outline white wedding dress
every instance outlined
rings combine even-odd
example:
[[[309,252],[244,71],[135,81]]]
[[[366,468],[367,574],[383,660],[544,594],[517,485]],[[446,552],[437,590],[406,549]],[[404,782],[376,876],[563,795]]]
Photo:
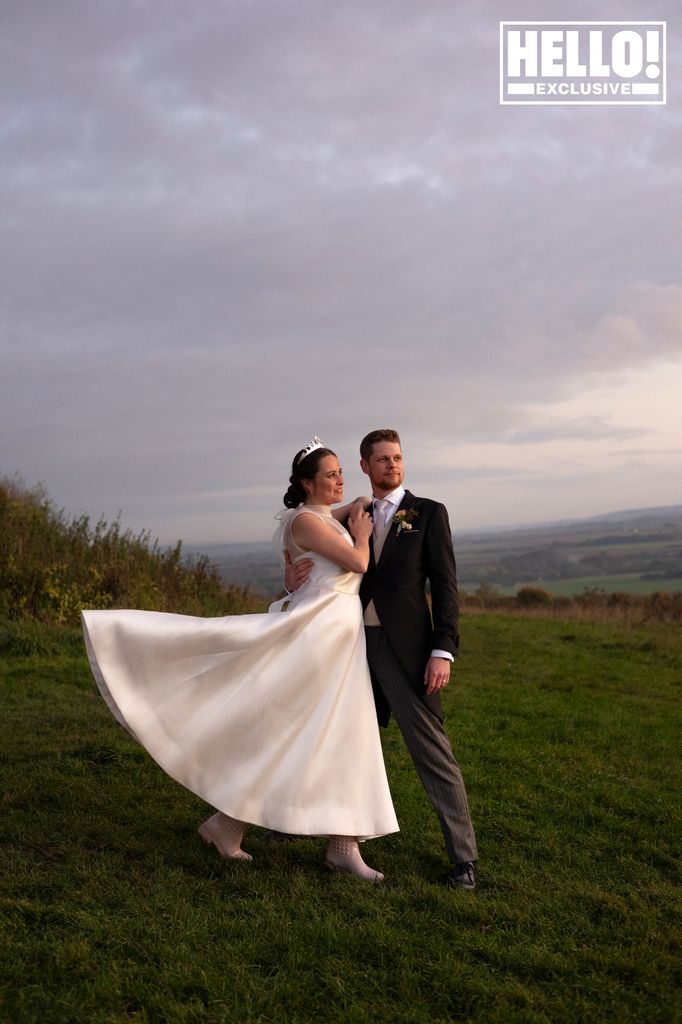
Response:
[[[366,656],[359,590],[361,574],[346,571],[317,553],[300,551],[293,542],[290,526],[297,515],[312,511],[353,544],[351,537],[325,507],[303,507],[283,513],[276,537],[277,548],[313,560],[312,574],[283,612],[279,601],[268,613],[211,618],[132,610],[90,610],[82,612],[86,647],[95,679],[111,711],[171,777],[232,818],[289,833],[312,835],[345,835],[369,838],[398,831],[385,771]]]

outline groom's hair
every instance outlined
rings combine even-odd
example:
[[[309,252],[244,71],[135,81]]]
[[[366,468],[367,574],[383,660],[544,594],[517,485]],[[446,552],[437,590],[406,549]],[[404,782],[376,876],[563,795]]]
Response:
[[[372,453],[375,444],[384,441],[401,444],[398,432],[392,429],[386,428],[372,431],[363,438],[360,445],[360,453],[363,460],[368,460]]]

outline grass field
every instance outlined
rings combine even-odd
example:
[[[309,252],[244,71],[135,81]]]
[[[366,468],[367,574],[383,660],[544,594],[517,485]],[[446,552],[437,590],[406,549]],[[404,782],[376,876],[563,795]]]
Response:
[[[481,852],[479,889],[472,893],[449,891],[438,881],[446,867],[439,830],[393,726],[385,735],[385,754],[402,833],[370,844],[364,856],[388,875],[382,888],[323,871],[321,840],[269,845],[257,830],[244,843],[256,857],[253,865],[222,862],[195,834],[207,807],[169,780],[116,724],[97,694],[77,639],[51,654],[5,658],[1,680],[3,813],[0,823],[0,1020],[5,1024],[192,1024],[202,1022],[441,1024],[448,1022],[672,1024],[680,1019],[680,697],[682,693],[682,639],[677,628],[655,625],[645,631],[610,625],[478,615],[463,622],[464,652],[447,695],[448,726],[465,775]]]

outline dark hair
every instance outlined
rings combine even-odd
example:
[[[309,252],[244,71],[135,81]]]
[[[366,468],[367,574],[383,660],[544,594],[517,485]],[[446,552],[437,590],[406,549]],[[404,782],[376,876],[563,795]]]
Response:
[[[360,450],[361,458],[366,461],[370,458],[375,444],[384,441],[401,444],[398,432],[389,428],[373,430],[363,438],[360,445]]]
[[[301,449],[294,457],[292,465],[292,471],[289,481],[290,485],[282,500],[286,508],[295,508],[300,504],[305,501],[306,493],[302,483],[303,480],[313,480],[318,471],[321,460],[325,457],[330,455],[336,457],[335,453],[328,448],[322,447],[314,450],[302,459],[299,464],[298,460],[306,449]]]

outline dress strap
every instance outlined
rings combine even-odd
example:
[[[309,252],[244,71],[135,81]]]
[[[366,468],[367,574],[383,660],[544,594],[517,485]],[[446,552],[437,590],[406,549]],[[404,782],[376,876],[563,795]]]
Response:
[[[333,520],[333,516],[324,514],[309,506],[300,506],[293,510],[293,514],[289,521],[289,527],[290,529],[295,518],[298,518],[302,514],[311,514],[316,516],[323,521],[328,523]]]

